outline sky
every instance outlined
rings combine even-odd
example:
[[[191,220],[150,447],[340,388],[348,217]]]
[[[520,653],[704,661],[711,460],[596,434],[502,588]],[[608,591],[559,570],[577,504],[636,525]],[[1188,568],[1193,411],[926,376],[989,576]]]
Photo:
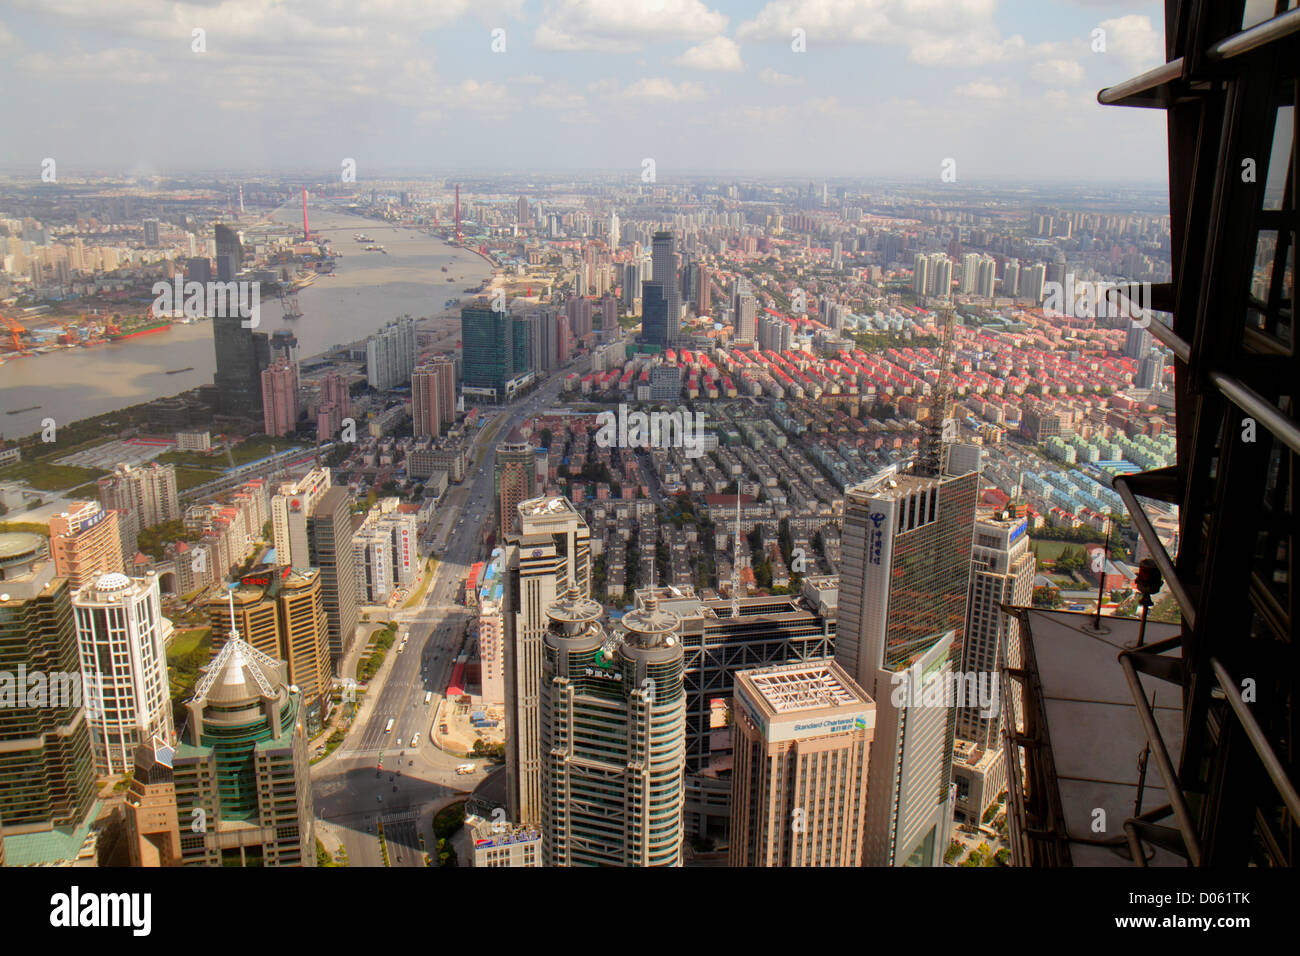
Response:
[[[336,173],[345,158],[356,160],[357,182],[390,173],[468,169],[538,172],[627,169],[631,181],[652,158],[659,181],[697,174],[939,178],[948,159],[959,181],[1164,183],[1167,172],[1163,112],[1098,106],[1097,91],[1164,62],[1162,3],[1139,0],[454,0],[205,0],[0,0],[0,169],[38,175],[43,157],[54,157],[65,174],[175,175],[204,169]]]

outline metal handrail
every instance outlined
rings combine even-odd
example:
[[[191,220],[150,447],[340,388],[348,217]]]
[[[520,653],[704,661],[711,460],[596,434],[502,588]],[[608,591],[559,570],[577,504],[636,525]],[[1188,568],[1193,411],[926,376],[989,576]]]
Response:
[[[1254,50],[1266,44],[1280,40],[1292,34],[1300,33],[1300,7],[1285,12],[1220,41],[1209,49],[1208,58],[1218,61],[1227,60]]]
[[[1292,816],[1293,821],[1300,821],[1300,797],[1262,729],[1242,698],[1236,683],[1219,660],[1212,657],[1210,661],[1216,677],[1233,711]]]
[[[1172,593],[1188,626],[1194,626],[1196,613],[1194,603],[1179,578],[1173,562],[1132,489],[1130,489],[1127,475],[1117,475],[1112,481],[1112,485],[1122,499],[1139,535],[1147,545]]]

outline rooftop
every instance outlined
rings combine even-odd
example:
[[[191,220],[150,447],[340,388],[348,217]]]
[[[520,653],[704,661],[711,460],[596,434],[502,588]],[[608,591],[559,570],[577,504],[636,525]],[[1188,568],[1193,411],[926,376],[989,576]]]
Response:
[[[742,673],[749,685],[767,704],[774,713],[783,714],[799,711],[858,704],[862,702],[829,661],[773,667]]]

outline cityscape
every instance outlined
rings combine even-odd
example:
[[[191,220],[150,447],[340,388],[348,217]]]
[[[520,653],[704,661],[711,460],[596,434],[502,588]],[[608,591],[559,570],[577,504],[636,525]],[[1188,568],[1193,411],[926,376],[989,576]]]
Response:
[[[0,865],[9,868],[311,867],[582,867],[1289,868],[1300,810],[1292,728],[1295,408],[1296,51],[1300,14],[1289,2],[1054,3],[1061,26],[1037,10],[1010,36],[1007,3],[518,2],[402,19],[405,4],[358,6],[356,36],[391,41],[403,77],[501,119],[494,135],[443,101],[425,105],[405,142],[385,124],[407,94],[375,88],[376,148],[343,89],[336,128],[289,138],[321,87],[306,82],[274,109],[284,127],[240,156],[240,135],[149,150],[116,143],[111,124],[136,134],[145,106],[90,118],[80,141],[29,102],[10,101],[16,143],[0,151]],[[115,6],[141,91],[163,87],[154,68],[195,57],[244,96],[278,48],[244,23],[333,48],[339,14],[292,4],[177,5],[166,54],[153,49],[163,21],[133,2],[63,2],[0,13],[0,43],[35,80],[67,50],[51,17],[77,13],[77,37],[109,36]],[[870,104],[871,137],[846,132],[848,64],[872,50],[895,64],[907,98]],[[790,106],[765,98],[793,88],[813,118],[802,149],[763,145]],[[1093,140],[1026,149],[1046,108]],[[1250,926],[1255,910],[1228,897],[1194,909],[1215,926]],[[1103,915],[1165,918],[1145,881]],[[944,69],[971,118],[920,105]],[[488,82],[466,67],[470,42],[509,67]],[[341,88],[379,67],[368,44]],[[352,125],[361,138],[349,153],[327,139]],[[423,66],[418,29],[443,45]],[[952,128],[951,149],[930,146],[936,125]],[[250,105],[250,134],[273,115]]]

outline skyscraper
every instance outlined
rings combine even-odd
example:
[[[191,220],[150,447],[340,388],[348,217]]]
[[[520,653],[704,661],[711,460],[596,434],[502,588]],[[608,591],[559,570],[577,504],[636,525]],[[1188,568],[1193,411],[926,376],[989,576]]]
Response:
[[[355,560],[352,541],[353,533],[351,499],[346,488],[335,486],[325,491],[312,507],[307,521],[308,559],[311,566],[319,569],[322,602],[326,615],[329,637],[329,650],[336,672],[353,639],[357,620],[357,601]]]
[[[291,566],[300,571],[311,567],[310,546],[308,535],[308,520],[317,502],[333,486],[329,468],[315,468],[296,480],[281,483],[271,499],[272,538],[278,564]]]
[[[96,793],[90,736],[83,709],[81,672],[67,580],[56,577],[42,537],[25,533],[0,533],[0,674],[0,740],[0,810],[8,858],[12,864],[27,833],[36,838],[50,831],[76,828],[85,821]]]
[[[543,864],[549,866],[677,866],[681,865],[685,699],[682,678],[682,649],[677,616],[659,609],[652,593],[645,607],[623,617],[623,636],[608,636],[600,624],[601,607],[570,584],[562,601],[550,605],[545,635],[540,701],[540,751],[544,765],[542,805]]]
[[[752,293],[748,280],[737,279],[733,293],[733,320],[735,324],[735,340],[739,343],[753,343],[756,338],[757,301]]]
[[[234,280],[242,265],[243,251],[239,237],[235,230],[223,224],[216,224],[214,228],[217,269],[217,279],[221,282],[229,282]]]
[[[657,281],[646,281],[642,287],[642,326],[641,341],[645,344],[665,347],[671,342],[669,314],[670,305],[664,293],[664,286]]]
[[[1018,291],[1020,268],[1018,259],[1012,258],[1006,263],[1003,274],[1001,292],[1004,297],[1015,297]]]
[[[417,438],[422,438],[438,436],[445,418],[441,408],[445,393],[441,385],[440,379],[443,373],[432,365],[420,365],[413,370],[411,378],[413,434]]]
[[[68,578],[69,589],[74,591],[103,573],[123,571],[123,557],[117,511],[105,511],[98,502],[71,502],[68,510],[49,518],[49,545],[57,576]]]
[[[330,652],[329,632],[320,587],[320,573],[317,569],[296,570],[286,566],[261,570],[245,575],[233,589],[208,601],[213,649],[221,648],[232,636],[232,617],[234,625],[253,647],[286,662],[288,681],[301,691],[302,710],[299,717],[311,732],[320,726],[330,709],[334,672]]]
[[[291,363],[282,358],[261,373],[262,400],[265,435],[281,437],[296,430],[298,411],[298,371],[296,363]]]
[[[261,415],[262,406],[261,372],[271,364],[268,334],[244,327],[245,320],[237,315],[216,316],[212,319],[216,367],[214,378],[217,409],[220,414],[245,419]]]
[[[463,384],[465,389],[500,402],[506,397],[509,384],[515,374],[514,324],[508,311],[493,310],[485,299],[461,309],[461,325],[463,356]]]
[[[652,257],[653,281],[659,284],[663,291],[667,309],[666,318],[666,340],[668,344],[676,343],[681,337],[681,295],[677,271],[674,233],[670,231],[655,232],[652,241]]]
[[[123,775],[132,768],[137,745],[156,737],[167,743],[175,740],[165,650],[170,623],[162,616],[158,577],[130,578],[119,572],[102,574],[73,594],[72,602],[80,656],[80,669],[88,691],[87,714],[97,775]]]
[[[730,864],[734,866],[856,866],[861,864],[867,799],[868,758],[875,727],[875,702],[833,661],[773,665],[736,674],[733,719],[732,823],[730,830]]]
[[[567,581],[575,581],[582,597],[590,595],[591,577],[590,529],[567,498],[547,497],[526,500],[519,505],[520,531],[505,535],[507,578],[505,593],[505,684],[507,731],[508,804],[510,820],[521,823],[542,822],[543,786],[539,698],[542,675],[542,638],[549,623],[544,611],[560,597]]]
[[[290,685],[287,665],[245,642],[238,632],[227,627],[228,638],[202,675],[187,706],[188,714],[173,761],[177,817],[189,824],[181,837],[182,859],[186,865],[231,866],[316,866],[314,816],[304,724],[302,692]],[[202,821],[197,830],[191,821]]]
[[[134,756],[132,777],[124,802],[128,851],[131,867],[179,866],[182,862],[173,764],[175,749],[164,741],[154,738],[137,746]]]
[[[978,473],[935,477],[888,473],[846,491],[846,497],[835,659],[877,703],[877,729],[870,756],[865,864],[938,866],[946,847],[952,811],[950,800],[955,713],[948,696],[954,661],[960,661],[971,567],[970,563]]]
[[[535,452],[530,444],[519,441],[511,441],[498,445],[495,458],[495,492],[498,508],[497,516],[499,537],[519,529],[519,504],[535,495]]]

